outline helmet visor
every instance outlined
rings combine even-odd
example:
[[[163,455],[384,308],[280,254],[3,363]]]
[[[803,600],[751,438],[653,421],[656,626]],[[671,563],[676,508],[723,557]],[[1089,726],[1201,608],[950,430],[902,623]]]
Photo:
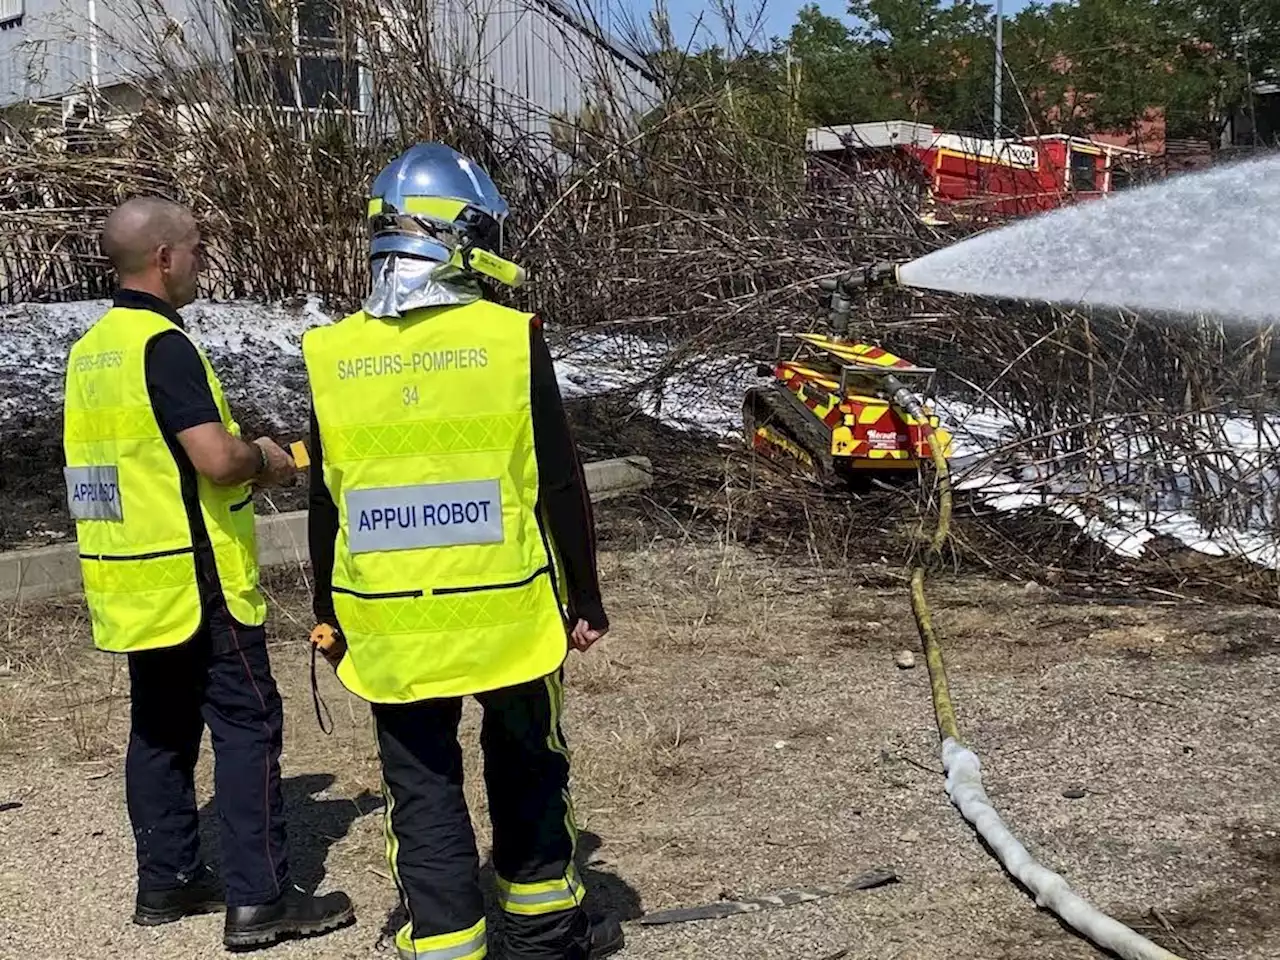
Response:
[[[371,205],[370,226],[372,240],[394,237],[407,237],[433,240],[452,251],[464,247],[485,249],[501,255],[503,241],[503,222],[475,207],[465,206],[452,222],[430,215],[399,212],[375,200]]]

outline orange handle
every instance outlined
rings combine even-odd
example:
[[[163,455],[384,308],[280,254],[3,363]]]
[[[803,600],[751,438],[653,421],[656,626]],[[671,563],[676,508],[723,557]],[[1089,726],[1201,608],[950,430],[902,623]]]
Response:
[[[316,646],[322,651],[327,653],[334,647],[337,641],[335,633],[332,627],[328,624],[319,624],[312,629],[309,639],[311,643]]]

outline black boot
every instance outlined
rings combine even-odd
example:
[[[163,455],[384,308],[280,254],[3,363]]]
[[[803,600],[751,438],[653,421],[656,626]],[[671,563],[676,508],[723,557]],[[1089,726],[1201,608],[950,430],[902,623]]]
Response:
[[[591,944],[589,960],[596,960],[613,955],[622,949],[625,944],[625,937],[621,924],[616,917],[610,916],[592,918],[591,925]]]
[[[224,908],[224,891],[218,877],[206,867],[202,866],[188,882],[178,888],[162,891],[138,891],[133,922],[142,926],[156,926],[173,922],[188,916],[217,912]]]
[[[322,935],[349,924],[355,920],[353,904],[345,893],[335,892],[319,897],[308,896],[296,888],[292,888],[271,904],[228,908],[223,943],[229,949],[241,950],[268,946],[282,939]]]

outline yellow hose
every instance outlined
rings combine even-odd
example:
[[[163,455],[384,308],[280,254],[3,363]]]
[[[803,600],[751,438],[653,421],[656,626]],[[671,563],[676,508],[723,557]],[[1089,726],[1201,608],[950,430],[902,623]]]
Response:
[[[953,502],[949,467],[927,415],[913,398],[907,412],[922,421],[938,476],[939,502],[938,523],[927,550],[911,575],[911,604],[925,652],[936,719],[943,750],[948,795],[1008,871],[1036,895],[1038,905],[1052,910],[1057,916],[1099,946],[1127,960],[1179,960],[1183,959],[1150,941],[1101,912],[1074,893],[1063,877],[1037,863],[1007,828],[991,806],[981,782],[980,763],[976,755],[962,745],[949,691],[944,660],[924,589],[927,565],[941,560],[942,550],[949,536]]]
[[[926,564],[940,559],[942,550],[949,536],[953,502],[949,466],[927,417],[924,421],[933,461],[938,472],[939,502],[938,522],[928,550],[913,571],[911,579],[911,604],[924,649],[938,729],[941,740],[952,739],[961,742],[954,710],[951,701],[942,650],[935,631],[925,592]]]

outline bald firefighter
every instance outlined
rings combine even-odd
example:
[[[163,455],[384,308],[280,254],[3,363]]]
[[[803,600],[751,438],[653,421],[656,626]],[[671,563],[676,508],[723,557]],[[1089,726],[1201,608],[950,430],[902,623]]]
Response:
[[[125,766],[127,807],[136,843],[137,887],[134,922],[151,927],[226,907],[224,944],[237,949],[264,946],[284,937],[325,933],[354,919],[346,894],[310,897],[290,885],[279,763],[284,715],[265,644],[266,607],[258,586],[252,486],[282,483],[295,475],[294,463],[271,439],[243,440],[211,365],[186,331],[179,310],[195,298],[203,261],[201,233],[190,211],[163,199],[136,198],[117,207],[106,220],[101,245],[120,278],[113,305],[70,350],[65,383],[64,448],[68,504],[76,526],[84,588],[97,648],[127,657],[131,692],[131,730]],[[222,878],[204,866],[199,849],[194,773],[204,727],[211,732],[216,803],[221,834]]]
[[[464,697],[474,696],[483,707],[482,747],[507,960],[587,960],[620,950],[623,933],[615,918],[589,922],[575,854],[577,834],[569,788],[570,758],[561,726],[563,664],[570,646],[585,652],[609,629],[598,585],[589,499],[546,345],[535,317],[484,300],[478,274],[519,283],[520,270],[497,256],[508,207],[485,171],[447,146],[421,143],[397,158],[375,181],[369,208],[373,289],[362,310],[333,325],[309,330],[302,341],[313,401],[309,548],[315,563],[315,616],[337,632],[328,653],[345,688],[372,703],[385,782],[388,859],[409,918],[395,941],[404,960],[476,960],[487,955],[488,940],[477,850],[463,790],[463,760],[457,736]]]

